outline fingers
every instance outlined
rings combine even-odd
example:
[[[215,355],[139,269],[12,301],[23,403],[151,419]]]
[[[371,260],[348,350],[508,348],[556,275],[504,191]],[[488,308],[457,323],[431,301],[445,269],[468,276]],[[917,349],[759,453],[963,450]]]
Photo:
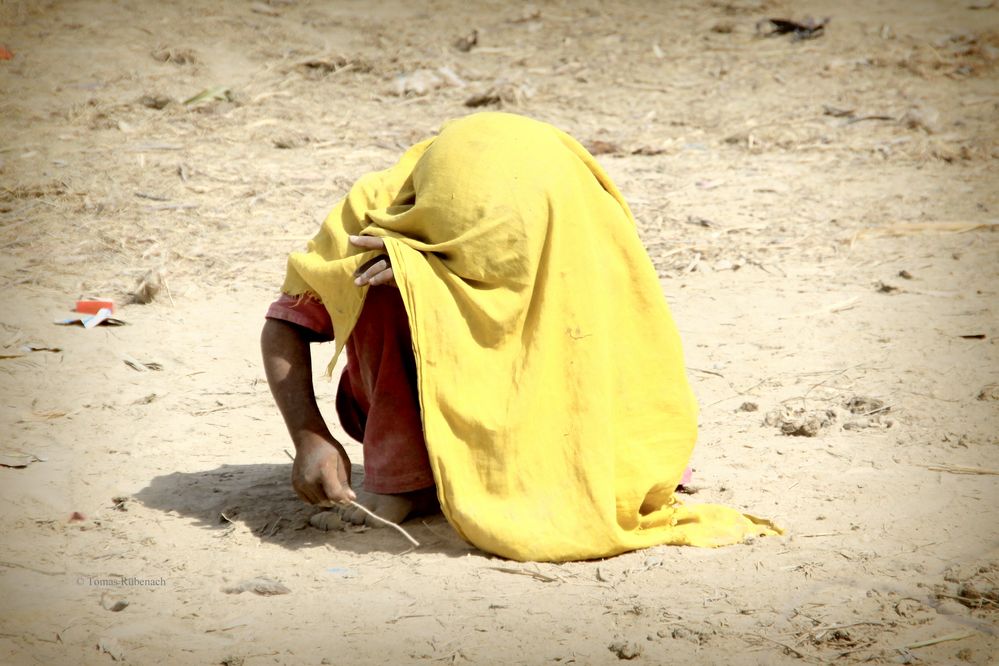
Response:
[[[358,275],[354,281],[355,285],[360,286],[369,285],[376,286],[386,284],[394,284],[394,273],[387,257],[378,258],[371,266],[361,267],[366,269]]]
[[[315,481],[294,483],[293,487],[296,494],[301,500],[309,504],[319,506],[331,506],[345,501],[338,496],[344,494],[343,488],[346,488],[347,498],[352,500],[354,495],[349,486],[349,482],[337,484],[330,483],[328,474]],[[338,484],[341,489],[338,493],[336,490]],[[331,475],[335,478],[336,473],[331,471]]]
[[[373,286],[384,285],[395,285],[393,269],[390,267],[376,275],[369,280],[369,284]]]
[[[323,481],[323,490],[327,498],[331,501],[338,504],[348,503],[356,499],[356,496],[352,489],[348,486],[335,483],[327,477]]]
[[[385,248],[384,240],[382,238],[374,236],[369,236],[351,235],[349,238],[349,242],[356,247],[369,250],[377,250]]]
[[[368,261],[357,270],[354,282],[356,286],[364,286],[395,285],[394,274],[388,256],[382,255]],[[385,250],[384,239],[378,237],[351,235],[348,239],[352,245],[367,250]]]
[[[355,284],[362,286],[369,283],[373,277],[388,269],[390,265],[387,257],[379,257],[371,264],[362,266],[355,279]]]
[[[345,469],[349,470],[349,462],[345,465],[338,455],[334,464],[325,466],[321,479],[322,491],[327,499],[337,504],[345,504],[356,499],[356,495],[350,487],[349,475]]]

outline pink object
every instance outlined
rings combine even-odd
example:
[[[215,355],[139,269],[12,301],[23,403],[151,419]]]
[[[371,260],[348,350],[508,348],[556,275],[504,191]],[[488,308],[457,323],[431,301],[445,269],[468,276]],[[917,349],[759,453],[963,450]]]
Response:
[[[689,484],[692,479],[692,469],[688,466],[684,471],[681,479],[678,485],[685,485]]]

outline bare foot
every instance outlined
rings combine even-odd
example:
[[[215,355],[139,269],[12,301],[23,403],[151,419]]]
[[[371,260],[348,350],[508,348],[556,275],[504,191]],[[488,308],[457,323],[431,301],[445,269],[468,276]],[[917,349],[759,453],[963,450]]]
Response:
[[[380,494],[363,491],[357,491],[357,502],[381,518],[399,524],[412,515],[435,510],[437,506],[436,491],[435,487],[431,487],[411,492],[400,494]],[[346,505],[341,512],[341,516],[344,522],[360,525],[367,525],[373,527],[383,527],[384,525],[356,507]]]

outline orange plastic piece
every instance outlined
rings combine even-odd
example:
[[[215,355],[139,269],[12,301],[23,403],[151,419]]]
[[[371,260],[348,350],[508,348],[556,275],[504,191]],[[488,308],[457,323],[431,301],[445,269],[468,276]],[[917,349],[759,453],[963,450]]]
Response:
[[[97,314],[100,309],[105,308],[110,309],[113,314],[114,310],[114,305],[113,301],[107,300],[78,300],[76,303],[75,311],[87,314]]]
[[[7,47],[0,45],[0,60],[9,60],[13,59],[14,55],[12,51],[10,51]]]

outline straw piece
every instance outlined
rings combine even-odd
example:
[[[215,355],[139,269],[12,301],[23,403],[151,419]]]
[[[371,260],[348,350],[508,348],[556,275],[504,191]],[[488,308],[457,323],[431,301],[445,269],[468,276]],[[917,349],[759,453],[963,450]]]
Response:
[[[999,229],[999,221],[990,220],[988,221],[939,221],[917,222],[904,222],[875,227],[868,227],[856,232],[855,239],[868,235],[906,235],[924,232],[957,233],[963,233],[983,228],[990,229]]]
[[[505,573],[528,576],[543,582],[558,582],[560,579],[539,572],[509,567],[503,567],[491,566],[485,568],[494,570]]]
[[[973,636],[976,632],[961,632],[946,635],[910,644],[904,646],[904,649],[914,649],[931,646],[937,644],[945,642],[960,640]]]
[[[999,475],[999,470],[995,470],[983,468],[962,466],[946,464],[940,464],[936,465],[920,465],[932,471],[945,472],[957,474],[978,475]]]

